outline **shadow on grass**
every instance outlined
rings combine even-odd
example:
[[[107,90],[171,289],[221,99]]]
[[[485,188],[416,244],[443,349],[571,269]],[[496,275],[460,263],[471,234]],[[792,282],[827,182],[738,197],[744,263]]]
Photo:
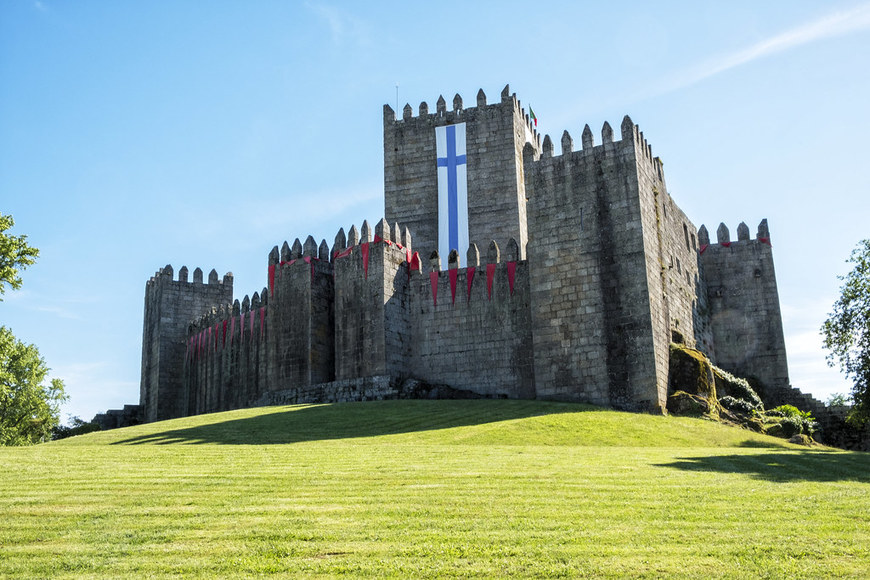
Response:
[[[344,403],[299,407],[286,410],[191,427],[154,432],[117,441],[113,444],[148,444],[199,443],[244,445],[283,444],[312,441],[369,437],[467,426],[560,413],[599,411],[604,409],[590,405],[525,401],[464,400],[453,401],[402,400],[358,403]]]
[[[688,471],[746,474],[758,479],[774,482],[810,481],[819,482],[852,481],[870,484],[870,454],[817,451],[790,451],[742,455],[742,454],[682,458],[681,460],[665,464],[659,464],[660,467],[668,467]]]

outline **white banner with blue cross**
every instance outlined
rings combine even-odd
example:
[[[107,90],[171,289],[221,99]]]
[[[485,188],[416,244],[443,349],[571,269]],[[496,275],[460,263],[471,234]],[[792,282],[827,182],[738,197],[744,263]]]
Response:
[[[443,268],[447,270],[449,253],[453,248],[459,252],[460,265],[464,265],[464,257],[469,245],[469,236],[467,190],[466,134],[466,123],[435,127],[436,137],[438,197],[438,250]]]

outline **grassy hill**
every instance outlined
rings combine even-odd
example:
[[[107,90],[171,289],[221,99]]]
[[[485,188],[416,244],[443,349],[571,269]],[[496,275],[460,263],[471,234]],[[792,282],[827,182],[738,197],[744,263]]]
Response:
[[[253,576],[273,573],[291,576],[590,576],[787,577],[870,576],[870,454],[795,447],[776,439],[702,420],[619,413],[581,405],[520,401],[390,401],[386,402],[259,408],[181,419],[82,436],[35,447],[0,449],[0,575],[23,577]]]

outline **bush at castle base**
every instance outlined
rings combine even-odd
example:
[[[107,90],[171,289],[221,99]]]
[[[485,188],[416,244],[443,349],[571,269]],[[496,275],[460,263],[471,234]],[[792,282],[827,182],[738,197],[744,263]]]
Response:
[[[739,407],[747,406],[751,409],[760,411],[764,409],[762,400],[746,379],[739,378],[715,366],[712,367],[715,381],[716,390],[720,397],[723,397],[718,400],[730,410],[735,411],[723,403],[722,398],[729,397],[745,403]]]

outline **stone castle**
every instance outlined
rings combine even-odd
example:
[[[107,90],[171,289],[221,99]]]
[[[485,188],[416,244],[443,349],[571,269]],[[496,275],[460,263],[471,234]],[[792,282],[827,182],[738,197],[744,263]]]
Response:
[[[587,124],[578,149],[566,130],[557,157],[550,136],[541,137],[518,99],[505,87],[498,102],[489,104],[482,89],[471,108],[456,94],[450,110],[440,97],[432,114],[424,101],[415,116],[407,104],[399,119],[389,105],[384,106],[385,220],[339,231],[331,247],[312,238],[273,248],[263,269],[268,282],[261,291],[234,301],[232,273],[220,278],[213,269],[205,282],[201,270],[163,268],[146,283],[140,402],[125,411],[151,421],[256,405],[414,397],[499,397],[587,402],[626,410],[664,412],[668,393],[669,345],[674,339],[705,352],[720,368],[753,380],[766,392],[788,388],[788,371],[770,237],[765,219],[753,239],[746,224],[739,224],[735,241],[721,224],[713,244],[704,225],[697,229],[667,192],[661,161],[628,115],[622,120],[618,134],[605,122],[599,144]]]

